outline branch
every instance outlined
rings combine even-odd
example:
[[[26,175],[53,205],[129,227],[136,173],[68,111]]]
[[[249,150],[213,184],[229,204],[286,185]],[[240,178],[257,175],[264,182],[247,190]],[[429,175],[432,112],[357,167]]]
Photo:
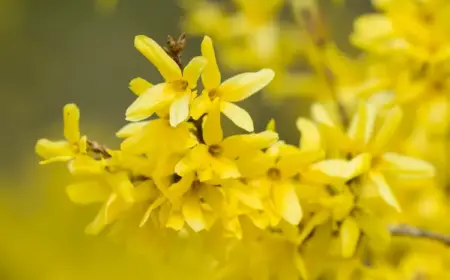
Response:
[[[96,154],[98,154],[104,157],[105,158],[111,158],[111,156],[108,151],[108,148],[105,146],[95,141],[91,140],[87,140],[87,143],[90,150],[91,151]]]
[[[398,225],[393,225],[389,226],[389,230],[392,235],[395,236],[403,236],[421,238],[426,238],[428,239],[437,241],[447,246],[450,246],[450,236],[437,233],[418,228],[408,225],[400,224]]]
[[[180,68],[182,70],[183,70],[182,57],[182,52],[186,46],[186,35],[187,34],[183,33],[176,40],[171,36],[169,34],[167,41],[167,47],[164,47],[165,50],[169,55],[177,64]]]

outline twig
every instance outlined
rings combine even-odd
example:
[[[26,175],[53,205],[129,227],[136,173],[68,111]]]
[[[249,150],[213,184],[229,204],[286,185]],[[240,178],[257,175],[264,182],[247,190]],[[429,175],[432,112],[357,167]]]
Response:
[[[413,226],[401,224],[397,225],[393,225],[389,226],[389,230],[392,235],[395,236],[402,236],[422,238],[426,238],[428,239],[437,241],[446,245],[446,246],[450,246],[450,236],[437,233],[418,228]]]
[[[95,141],[91,140],[87,140],[87,143],[90,151],[91,151],[94,153],[99,154],[105,158],[110,158],[113,157],[109,154],[108,149],[107,147]]]
[[[178,38],[176,41],[172,36],[169,35],[167,41],[167,47],[164,48],[165,50],[177,64],[181,69],[183,69],[182,58],[182,52],[186,46],[186,34],[182,33]]]

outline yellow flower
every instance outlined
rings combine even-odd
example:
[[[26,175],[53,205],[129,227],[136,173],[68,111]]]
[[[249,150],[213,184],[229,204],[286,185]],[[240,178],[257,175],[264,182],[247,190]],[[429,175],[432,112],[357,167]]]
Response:
[[[450,39],[448,32],[449,3],[445,1],[427,1],[400,0],[396,1],[376,1],[377,6],[383,13],[364,15],[359,18],[355,21],[355,30],[351,38],[354,44],[365,49],[378,54],[395,54],[398,56],[408,56],[422,62],[428,61],[433,62],[437,62],[447,60],[450,56]]]
[[[330,152],[336,154],[350,159],[347,165],[343,160],[337,159],[330,160],[328,165],[318,168],[326,174],[344,173],[347,179],[360,178],[354,182],[359,190],[364,189],[376,189],[380,197],[390,205],[400,211],[400,207],[392,189],[386,179],[385,175],[399,179],[413,179],[433,177],[435,172],[432,165],[424,161],[388,151],[390,143],[401,122],[402,112],[397,106],[385,112],[371,104],[360,103],[357,111],[354,116],[346,133],[334,122],[332,117],[322,105],[317,104],[313,105],[313,116],[320,125],[325,136]]]
[[[298,224],[301,220],[303,214],[296,191],[297,184],[292,178],[311,163],[321,159],[324,153],[320,150],[300,150],[296,147],[281,143],[278,143],[268,149],[266,153],[258,152],[255,156],[247,158],[240,158],[238,161],[242,176],[249,179],[249,184],[258,188],[265,202],[265,211],[272,212],[277,216],[272,219],[271,225],[276,225],[281,218],[294,225]]]
[[[203,138],[206,144],[200,144],[191,149],[188,153],[175,167],[175,172],[181,176],[193,171],[197,172],[200,181],[205,181],[213,179],[222,179],[237,178],[241,176],[237,165],[235,161],[236,157],[243,157],[252,151],[267,148],[278,139],[277,133],[267,131],[259,134],[247,135],[236,135],[223,139],[223,133],[219,120],[220,116],[218,111],[212,111],[207,117],[204,122],[203,131]]]
[[[121,137],[126,138],[121,145],[121,149],[126,152],[137,155],[140,154],[148,154],[151,159],[159,156],[157,155],[167,155],[178,152],[183,152],[197,144],[197,140],[191,132],[194,128],[192,124],[186,122],[182,123],[175,127],[171,126],[170,121],[166,119],[157,119],[146,122],[142,122],[130,123],[116,133]]]
[[[254,130],[252,118],[245,110],[232,103],[246,99],[266,86],[274,77],[274,72],[269,69],[263,69],[257,72],[240,74],[229,79],[221,83],[221,74],[218,68],[214,51],[212,41],[209,37],[205,36],[201,46],[202,55],[209,61],[202,74],[202,81],[204,88],[202,94],[193,101],[192,108],[192,118],[197,119],[206,113],[218,109],[234,122],[238,126],[250,132]]]
[[[189,105],[193,96],[192,90],[196,88],[198,79],[203,69],[207,65],[207,60],[202,57],[194,57],[182,71],[175,61],[152,39],[142,35],[135,37],[135,46],[158,70],[165,80],[165,82],[150,87],[135,100],[126,111],[126,119],[130,121],[139,121],[147,118],[151,116],[157,111],[166,108],[170,108],[170,122],[171,126],[176,126],[189,118]]]
[[[79,154],[83,154],[87,152],[87,138],[84,136],[80,138],[79,123],[80,114],[78,107],[74,104],[68,104],[64,106],[63,114],[64,124],[64,136],[66,140],[58,141],[51,141],[47,139],[40,139],[37,143],[35,148],[38,155],[45,159],[39,163],[44,164],[54,162],[65,162],[74,159]]]

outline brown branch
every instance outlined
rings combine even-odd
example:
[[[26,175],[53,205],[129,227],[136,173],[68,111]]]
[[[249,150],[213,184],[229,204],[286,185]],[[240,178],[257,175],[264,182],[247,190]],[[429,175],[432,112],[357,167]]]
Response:
[[[107,147],[95,141],[91,140],[87,140],[89,151],[91,151],[96,154],[98,154],[104,157],[105,158],[110,158],[113,157],[109,154],[108,149]]]
[[[437,241],[447,246],[450,246],[450,236],[441,234],[434,232],[422,229],[413,226],[402,224],[398,224],[400,225],[393,225],[389,226],[389,230],[392,235],[395,236],[401,236],[421,238],[426,238],[428,239]]]
[[[182,58],[182,52],[186,46],[186,34],[182,33],[178,38],[176,41],[172,36],[169,35],[167,41],[167,46],[163,48],[165,49],[165,50],[177,64],[181,69],[183,69]]]

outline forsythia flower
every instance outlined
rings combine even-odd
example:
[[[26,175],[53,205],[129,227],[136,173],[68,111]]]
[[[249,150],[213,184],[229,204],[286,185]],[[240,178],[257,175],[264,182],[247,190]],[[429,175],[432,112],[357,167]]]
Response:
[[[65,141],[51,141],[46,139],[42,139],[37,142],[36,151],[39,155],[45,159],[41,164],[45,164],[53,162],[63,161],[68,161],[75,158],[76,156],[87,152],[87,138],[84,136],[80,138],[79,123],[80,114],[79,110],[75,104],[69,104],[64,107],[63,113],[64,121],[64,133]]]
[[[157,111],[170,106],[170,124],[175,127],[189,118],[189,106],[194,93],[192,90],[196,88],[198,79],[207,62],[205,58],[201,57],[194,57],[187,66],[182,70],[172,58],[154,41],[146,36],[141,35],[136,37],[135,42],[136,47],[159,71],[166,81],[165,83],[161,83],[151,87],[139,96],[133,104],[127,109],[126,116],[127,120],[132,121],[139,121],[147,118]]]
[[[246,111],[232,103],[248,98],[266,86],[273,78],[275,74],[271,69],[264,69],[254,73],[244,73],[231,78],[221,83],[221,75],[216,60],[212,41],[209,37],[205,36],[201,46],[203,56],[208,60],[208,64],[205,68],[202,74],[202,81],[204,88],[202,95],[195,99],[193,103],[192,115],[194,119],[197,119],[205,113],[214,110],[218,109],[234,122],[238,126],[250,132],[254,130],[252,118]]]

